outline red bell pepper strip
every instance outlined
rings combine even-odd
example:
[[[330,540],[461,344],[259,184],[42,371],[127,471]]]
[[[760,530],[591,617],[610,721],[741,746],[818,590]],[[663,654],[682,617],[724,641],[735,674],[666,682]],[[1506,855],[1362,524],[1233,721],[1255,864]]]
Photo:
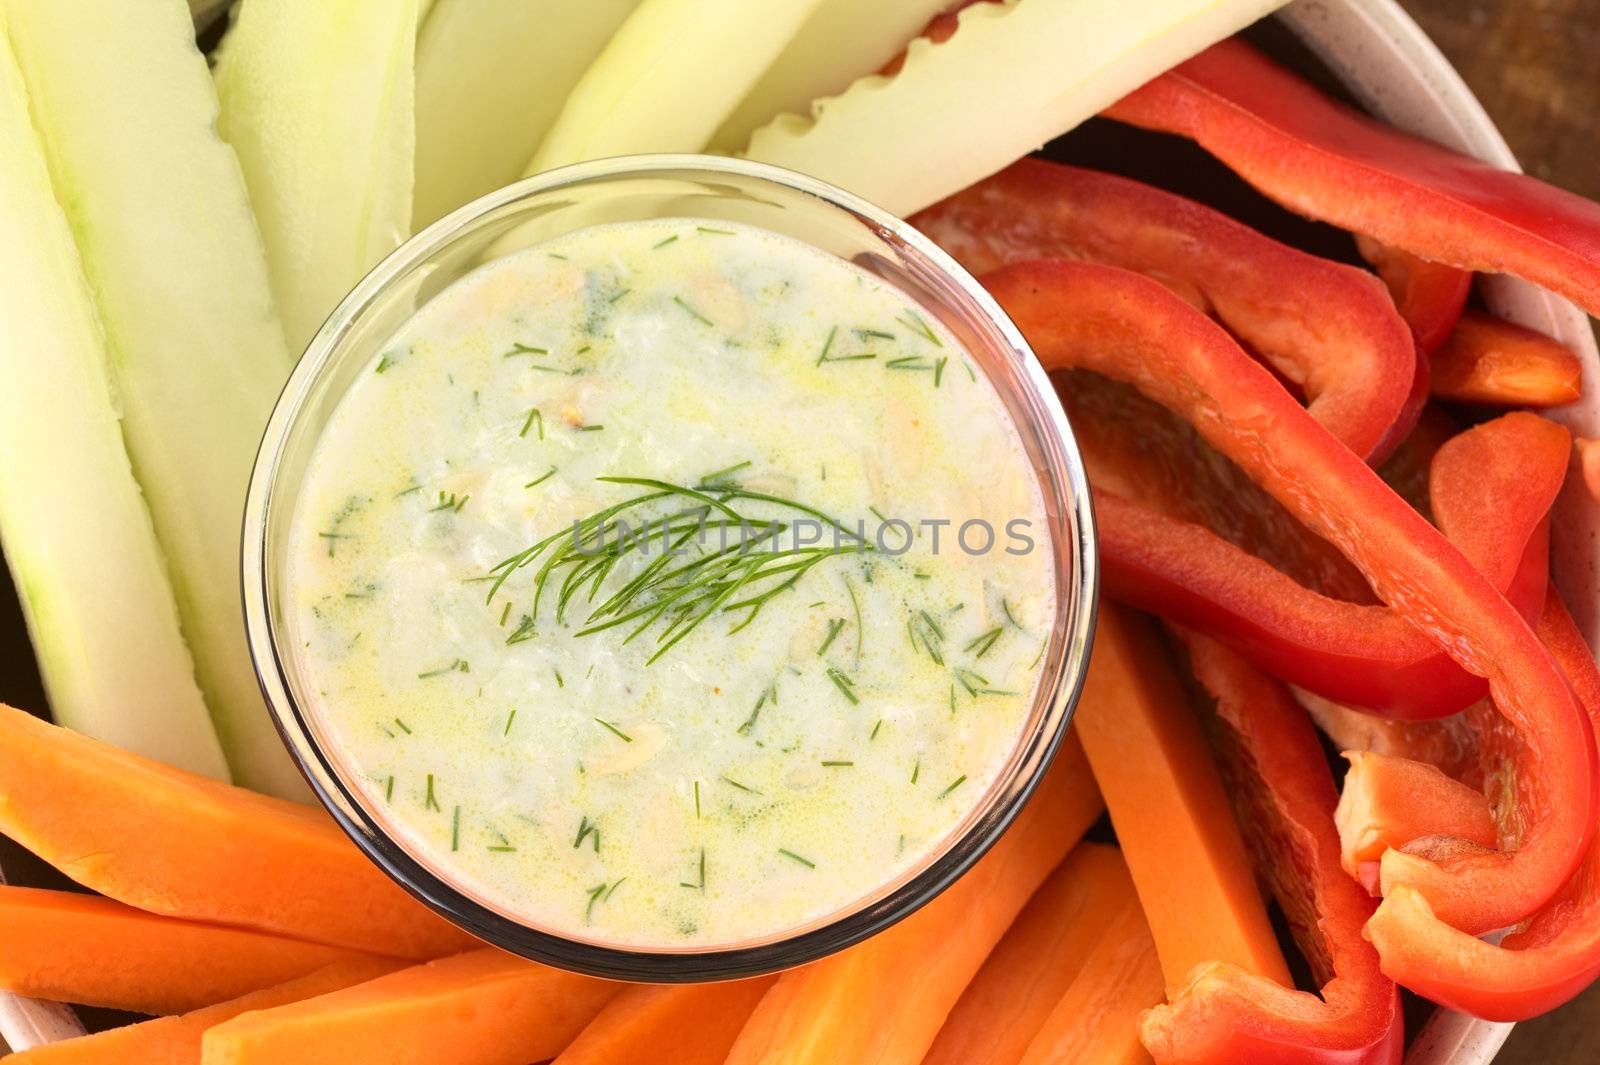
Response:
[[[1322,988],[1321,996],[1285,987],[1233,965],[1216,962],[1198,966],[1170,1004],[1146,1012],[1140,1035],[1160,1065],[1281,1065],[1286,1062],[1350,1065],[1397,1065],[1402,1056],[1403,1024],[1397,987],[1381,973],[1377,953],[1362,937],[1362,929],[1376,903],[1340,868],[1339,842],[1331,821],[1337,791],[1315,731],[1285,689],[1218,643],[1196,634],[1184,634],[1196,680],[1215,702],[1213,728],[1223,773],[1258,865],[1278,901]]]
[[[1419,349],[1425,353],[1432,353],[1443,344],[1462,313],[1469,295],[1473,276],[1470,272],[1427,260],[1397,248],[1390,247],[1361,234],[1356,234],[1357,246],[1363,258],[1372,265],[1390,292],[1395,306],[1410,328]]]
[[[1470,310],[1463,315],[1443,346],[1433,354],[1430,390],[1435,397],[1465,403],[1498,406],[1553,407],[1577,401],[1582,391],[1580,360],[1571,349],[1553,339],[1510,322]]]
[[[1411,431],[1426,395],[1426,367],[1384,287],[1367,272],[1295,250],[1196,202],[1141,183],[1108,174],[1026,158],[913,217],[909,220],[976,275],[1027,258],[1067,258],[1120,266],[1155,278],[1219,321],[1309,397],[1309,408],[1334,435],[1363,457],[1380,461]]]
[[[1055,260],[1013,265],[988,276],[985,283],[1028,338],[1047,369],[1082,368],[1122,380],[1189,422],[1203,439],[1274,497],[1289,513],[1341,551],[1361,570],[1381,599],[1439,643],[1462,668],[1488,679],[1492,699],[1526,751],[1516,801],[1521,836],[1515,849],[1447,855],[1435,860],[1390,849],[1381,860],[1381,885],[1386,896],[1401,886],[1413,886],[1445,922],[1474,934],[1509,925],[1531,914],[1557,893],[1589,849],[1597,801],[1597,757],[1589,721],[1551,655],[1500,592],[1436,529],[1387,487],[1354,453],[1342,446],[1219,327],[1154,281],[1116,268]]]
[[[1496,946],[1440,923],[1418,892],[1404,886],[1391,891],[1366,932],[1382,955],[1384,971],[1404,985],[1445,1006],[1491,1020],[1512,1021],[1530,1018],[1563,1004],[1600,977],[1600,849],[1593,848],[1562,893]],[[1562,668],[1596,726],[1600,729],[1600,676],[1587,644],[1557,595],[1552,591],[1537,631]]]
[[[1207,489],[1199,474],[1188,474],[1194,450],[1152,458],[1155,434],[1143,431],[1152,419],[1127,420],[1138,447],[1108,447],[1101,409],[1076,403],[1070,383],[1063,397],[1074,420],[1096,492],[1104,586],[1113,597],[1221,638],[1269,673],[1333,701],[1401,719],[1440,717],[1458,712],[1487,693],[1486,682],[1460,668],[1423,632],[1386,607],[1353,602],[1311,588],[1252,552],[1261,545],[1229,543],[1182,507],[1184,500]],[[1450,533],[1472,562],[1531,620],[1540,608],[1548,566],[1547,513],[1565,478],[1570,447],[1565,429],[1532,415],[1508,415],[1453,438],[1433,459],[1430,481],[1434,507],[1456,517]],[[1169,483],[1154,473],[1152,467],[1180,471]]]
[[[1450,777],[1433,764],[1404,756],[1355,750],[1344,752],[1350,763],[1341,799],[1334,818],[1341,844],[1341,858],[1344,869],[1376,892],[1377,863],[1385,849],[1410,845],[1426,837],[1439,836],[1453,845],[1458,839],[1488,850],[1498,844],[1499,830],[1484,793]]]
[[[1600,205],[1522,174],[1501,170],[1383,125],[1335,101],[1236,38],[1212,46],[1130,94],[1105,112],[1108,117],[1146,128],[1179,134],[1193,139],[1263,193],[1296,213],[1363,234],[1426,259],[1471,271],[1512,274],[1565,296],[1592,313],[1600,316]]]

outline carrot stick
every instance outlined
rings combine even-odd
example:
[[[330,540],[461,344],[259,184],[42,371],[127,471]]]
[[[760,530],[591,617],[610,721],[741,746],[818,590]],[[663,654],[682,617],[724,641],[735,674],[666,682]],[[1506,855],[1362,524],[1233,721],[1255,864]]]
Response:
[[[547,967],[489,947],[404,969],[372,981],[302,1001],[240,1015],[207,1031],[202,1040],[204,1065],[346,1065],[381,1062],[385,1065],[525,1065],[558,1055],[620,989],[619,985]]]
[[[42,1046],[7,1057],[5,1065],[127,1065],[138,1062],[166,1065],[201,1065],[201,1041],[205,1031],[244,1012],[265,1009],[338,990],[382,976],[407,964],[396,959],[375,958],[337,963],[297,979],[178,1016],[164,1017]]]
[[[479,942],[425,909],[374,867],[320,810],[259,795],[135,756],[0,704],[0,830],[79,883],[119,901],[155,913],[243,927],[336,946],[420,959],[471,949]]]
[[[203,1007],[302,976],[336,962],[375,961],[376,955],[255,932],[155,916],[104,898],[74,893],[0,885],[0,989],[26,996],[156,1014],[178,1013]]]
[[[879,1065],[919,1065],[956,1001],[1029,897],[1098,816],[1102,806],[1078,744],[1069,736],[1029,805],[1009,831],[968,874],[922,910],[870,940],[811,965],[784,973],[757,1007],[730,1052],[726,1065],[835,1065],[846,1062]]]
[[[1125,868],[1120,872],[1127,887],[1121,908],[1104,922],[1103,934],[1083,960],[1080,971],[1047,1018],[1020,1059],[1019,1065],[1148,1065],[1150,1058],[1139,1038],[1139,1017],[1145,1010],[1160,1003],[1163,997],[1163,974],[1154,939],[1131,889],[1132,885]]]
[[[1072,852],[1031,899],[952,1010],[923,1065],[1015,1065],[1083,967],[1085,958],[1105,933],[1107,926],[1137,900],[1123,860],[1115,847],[1083,842]]]
[[[1434,397],[1466,403],[1500,406],[1552,407],[1578,400],[1582,390],[1580,361],[1573,351],[1553,338],[1486,314],[1470,310],[1464,312],[1442,347],[1433,352],[1430,362],[1430,392]]]
[[[1105,602],[1101,604],[1093,654],[1075,725],[1106,802],[1161,959],[1169,990],[1181,987],[1193,966],[1205,961],[1228,961],[1287,986],[1293,984],[1255,881],[1254,870],[1204,735],[1175,674],[1166,663],[1169,652],[1148,620]]]
[[[738,1034],[758,1002],[775,981],[775,976],[723,983],[688,985],[640,985],[628,988],[611,1000],[556,1060],[554,1065],[721,1065]]]

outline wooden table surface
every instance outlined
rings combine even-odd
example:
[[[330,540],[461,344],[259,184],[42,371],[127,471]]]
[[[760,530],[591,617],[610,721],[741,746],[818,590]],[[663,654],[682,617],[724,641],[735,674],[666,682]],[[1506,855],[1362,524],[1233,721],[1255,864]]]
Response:
[[[1522,164],[1531,174],[1600,201],[1600,20],[1600,0],[1400,0],[1459,70],[1504,134]],[[1502,1065],[1592,1065],[1600,1060],[1600,989],[1600,984],[1547,1018],[1517,1026],[1498,1061]],[[32,676],[17,676],[0,661],[0,686],[17,705],[43,705]],[[0,573],[0,604],[8,615],[15,610],[4,573]],[[23,879],[47,877],[40,870],[16,868]],[[6,616],[0,627],[19,628],[20,617]],[[7,864],[19,859],[8,849]]]
[[[1600,0],[1400,0],[1461,73],[1485,107],[1525,169],[1535,176],[1600,201],[1600,13]],[[1517,1026],[1497,1061],[1503,1065],[1593,1065],[1600,1060],[1600,988],[1599,984],[1573,1002],[1545,1018]]]

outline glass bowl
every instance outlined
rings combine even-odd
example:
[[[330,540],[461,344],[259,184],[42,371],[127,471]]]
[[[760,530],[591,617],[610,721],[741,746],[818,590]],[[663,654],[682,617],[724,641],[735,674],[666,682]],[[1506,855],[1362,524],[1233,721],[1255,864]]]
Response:
[[[1044,773],[1068,725],[1086,670],[1097,592],[1097,559],[1087,478],[1067,420],[1045,373],[1012,323],[969,273],[905,223],[830,185],[775,167],[708,156],[654,155],[611,159],[555,170],[492,193],[442,219],[405,243],[354,288],[318,332],[293,373],[270,419],[252,476],[244,523],[242,577],[249,646],[264,694],[285,742],[320,799],[344,831],[379,867],[423,903],[490,944],[541,962],[606,978],[662,982],[728,979],[788,968],[840,950],[897,922],[939,894],[982,856],[1013,820]],[[1058,593],[1056,613],[1032,707],[1007,762],[973,810],[922,862],[840,911],[757,941],[637,950],[535,926],[451,880],[450,870],[401,842],[337,756],[305,693],[309,685],[289,634],[286,544],[313,447],[349,386],[401,325],[432,297],[483,263],[585,226],[665,217],[694,217],[748,224],[786,235],[853,262],[904,291],[951,330],[1001,395],[1036,473],[1047,515],[1047,539]]]

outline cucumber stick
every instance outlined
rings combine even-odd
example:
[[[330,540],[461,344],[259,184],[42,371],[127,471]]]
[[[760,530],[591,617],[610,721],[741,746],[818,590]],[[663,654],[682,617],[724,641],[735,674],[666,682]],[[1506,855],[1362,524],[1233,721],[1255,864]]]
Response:
[[[875,75],[860,79],[840,95],[815,102],[810,118],[785,114],[755,132],[745,153],[749,158],[799,170],[841,186],[899,215],[910,214],[986,177],[1086,119],[1156,75],[1282,5],[1281,0],[1010,0],[1004,4],[978,3],[962,11],[955,35],[939,46],[921,38],[910,43],[904,68],[892,78]]]
[[[438,0],[419,34],[416,64],[416,200],[412,219],[417,230],[478,196],[516,180],[543,139],[573,87],[625,19],[638,5],[639,0]]]
[[[54,195],[43,153],[30,119],[29,100],[12,51],[4,8],[0,6],[0,250],[0,457],[0,537],[19,595],[57,722],[120,746],[186,769],[226,780],[227,770],[193,672],[155,534],[127,458],[107,370],[108,353],[71,233]]]
[[[745,148],[754,129],[784,113],[806,114],[815,98],[841,93],[857,78],[876,72],[901,51],[932,18],[952,5],[950,0],[886,0],[864,3],[860,0],[826,0],[710,140],[714,149],[732,152]]]
[[[214,131],[218,104],[209,71],[195,45],[185,0],[0,0],[8,10],[12,40],[58,199],[65,208],[107,340],[112,382],[121,399],[124,439],[162,547],[198,679],[236,782],[286,797],[308,795],[262,700],[245,642],[238,575],[239,533],[245,493],[260,434],[291,364],[273,305],[264,255],[238,161]]]
[[[413,79],[418,0],[244,0],[236,11],[214,74],[221,105],[219,131],[237,152],[266,247],[271,282],[292,354],[298,355],[345,293],[411,231],[414,153]]]
[[[580,161],[644,152],[694,152],[705,148],[713,134],[821,4],[823,0],[644,0],[624,23],[572,91],[556,121],[528,167],[529,174]]]

